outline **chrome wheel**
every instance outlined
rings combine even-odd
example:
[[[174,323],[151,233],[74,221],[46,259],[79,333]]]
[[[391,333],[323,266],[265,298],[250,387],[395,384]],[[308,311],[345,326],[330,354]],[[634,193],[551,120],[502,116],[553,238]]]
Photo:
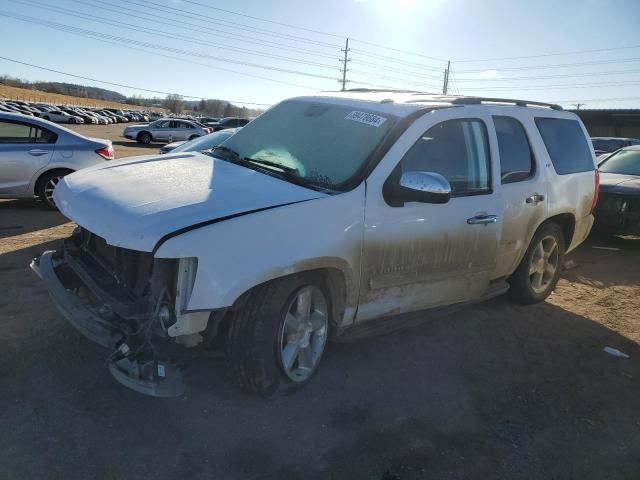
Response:
[[[326,343],[328,330],[328,310],[326,298],[320,289],[314,286],[307,286],[297,291],[285,309],[285,318],[279,333],[279,347],[281,367],[288,378],[297,383],[305,381],[312,375],[318,365]]]
[[[531,287],[535,293],[539,294],[545,291],[553,281],[557,270],[559,267],[559,251],[557,239],[552,235],[548,235],[539,242],[532,254],[529,269],[529,280]]]
[[[60,180],[64,176],[60,175],[59,176],[51,177],[47,182],[44,187],[44,193],[46,200],[50,205],[55,206],[55,203],[53,198],[53,194],[55,187]]]

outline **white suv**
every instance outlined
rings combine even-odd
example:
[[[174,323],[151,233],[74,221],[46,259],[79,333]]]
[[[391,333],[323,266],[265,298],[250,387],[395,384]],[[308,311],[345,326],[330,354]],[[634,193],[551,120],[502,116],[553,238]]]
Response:
[[[80,225],[61,250],[43,253],[32,265],[46,283],[54,302],[69,321],[89,338],[111,349],[111,371],[118,381],[138,391],[159,396],[179,395],[183,387],[179,368],[166,360],[168,344],[223,346],[231,369],[244,389],[265,395],[307,383],[318,368],[328,338],[354,334],[364,325],[394,325],[398,314],[472,302],[508,292],[521,304],[544,301],[558,282],[564,254],[579,245],[591,230],[598,179],[593,150],[579,117],[552,104],[462,97],[436,97],[423,94],[387,91],[354,91],[290,99],[276,105],[207,155],[182,153],[126,160],[114,166],[90,168],[63,178],[54,193],[61,212]]]

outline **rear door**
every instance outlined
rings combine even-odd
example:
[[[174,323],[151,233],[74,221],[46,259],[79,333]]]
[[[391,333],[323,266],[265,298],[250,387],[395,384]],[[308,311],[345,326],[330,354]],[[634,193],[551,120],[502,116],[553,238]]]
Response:
[[[48,130],[40,128],[25,122],[8,121],[0,119],[0,195],[20,195],[25,194],[34,174],[49,163],[55,148],[56,134]]]
[[[536,128],[532,118],[523,110],[517,114],[515,109],[496,107],[491,110],[493,123],[495,128],[500,172],[500,186],[505,208],[502,233],[497,256],[496,276],[499,277],[511,274],[516,268],[536,229],[547,216],[548,181],[539,159],[544,159],[544,151],[534,151],[528,132],[535,131]]]

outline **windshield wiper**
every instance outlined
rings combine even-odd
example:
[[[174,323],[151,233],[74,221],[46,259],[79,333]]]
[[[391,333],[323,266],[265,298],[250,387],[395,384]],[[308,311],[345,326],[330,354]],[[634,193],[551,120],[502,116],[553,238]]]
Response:
[[[223,146],[216,146],[208,151],[209,154],[222,153],[223,159],[232,161],[236,162],[242,160],[239,153],[227,147]]]
[[[279,169],[283,172],[290,174],[296,174],[298,177],[298,169],[293,167],[286,166],[276,162],[272,162],[267,160],[250,158],[243,158],[244,161],[275,168]]]

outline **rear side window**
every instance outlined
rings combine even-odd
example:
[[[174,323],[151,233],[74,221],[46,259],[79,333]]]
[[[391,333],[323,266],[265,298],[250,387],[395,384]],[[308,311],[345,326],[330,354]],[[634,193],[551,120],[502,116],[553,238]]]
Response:
[[[595,169],[588,142],[578,122],[574,120],[551,118],[536,118],[535,121],[555,169],[558,174],[568,174],[589,171]]]
[[[520,122],[514,118],[503,116],[495,116],[493,118],[497,136],[500,157],[501,171],[501,183],[505,184],[508,183],[516,182],[530,178],[535,173],[535,163],[531,148],[524,128]]]

